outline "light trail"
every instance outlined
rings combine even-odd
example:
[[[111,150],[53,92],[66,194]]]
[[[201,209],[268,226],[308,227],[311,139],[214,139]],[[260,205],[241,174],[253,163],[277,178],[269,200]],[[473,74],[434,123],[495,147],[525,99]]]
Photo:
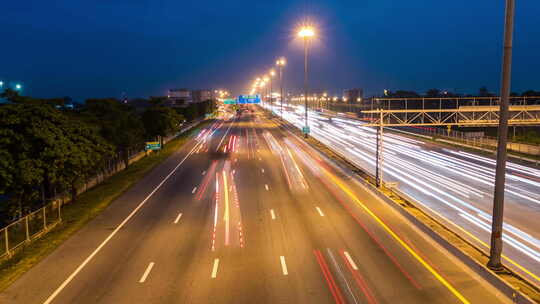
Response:
[[[436,210],[439,215],[453,225],[465,231],[474,231],[473,239],[484,246],[489,238],[489,231],[479,227],[477,222],[471,222],[471,217],[482,223],[490,222],[493,196],[493,189],[495,170],[495,161],[487,157],[446,148],[434,148],[421,140],[413,139],[400,134],[386,133],[384,157],[385,161],[384,175],[386,181],[396,181],[399,191],[430,210]],[[538,205],[540,204],[540,170],[514,163],[507,162],[506,200],[507,210],[504,229],[515,242],[509,238],[504,241],[513,249],[507,252],[512,256],[504,258],[517,268],[539,282],[540,265],[533,257],[540,255],[540,237]],[[368,127],[362,127],[360,121],[342,117],[325,117],[314,111],[310,111],[309,123],[311,127],[311,136],[345,157],[355,165],[369,172],[375,173],[376,129]],[[301,130],[304,125],[303,106],[292,105],[292,111],[283,111],[283,118]],[[291,149],[312,171],[314,166],[296,149]],[[516,262],[518,260],[534,268],[529,270]],[[513,211],[513,206],[517,206],[520,212]],[[272,109],[279,115],[279,108]]]
[[[227,175],[225,171],[225,170],[222,171],[223,177],[224,189],[223,194],[224,192],[225,206],[224,217],[223,217],[225,224],[225,245],[228,246],[229,244],[229,231],[230,227],[229,222],[229,195],[227,189],[228,189],[227,182]]]

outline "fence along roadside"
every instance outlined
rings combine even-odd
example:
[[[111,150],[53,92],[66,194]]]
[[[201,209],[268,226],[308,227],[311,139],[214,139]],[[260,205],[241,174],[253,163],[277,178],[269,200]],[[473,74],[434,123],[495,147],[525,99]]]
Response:
[[[71,197],[67,194],[61,194],[43,207],[15,221],[0,229],[0,259],[9,259],[16,251],[47,233],[62,221],[61,209],[63,205],[69,203]],[[86,181],[78,190],[78,194],[83,193],[105,181],[107,178],[125,169],[124,161],[118,160],[113,165],[109,165],[109,170],[105,173],[99,173]],[[176,137],[190,130],[200,123],[205,120],[199,120],[182,129],[180,132],[163,139],[164,145]],[[143,150],[131,155],[129,159],[130,164],[144,158],[148,153]]]

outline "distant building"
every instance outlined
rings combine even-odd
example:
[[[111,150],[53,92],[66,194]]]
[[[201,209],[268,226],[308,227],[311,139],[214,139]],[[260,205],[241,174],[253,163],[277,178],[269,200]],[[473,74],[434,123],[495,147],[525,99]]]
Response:
[[[190,103],[193,102],[193,99],[191,90],[187,89],[171,89],[168,91],[167,102],[164,104],[167,106],[171,106],[173,107],[178,106],[180,107],[185,106]]]
[[[192,91],[192,98],[193,102],[203,102],[208,100],[212,100],[214,97],[213,91],[211,90],[196,90]]]
[[[177,107],[181,107],[186,106],[191,103],[196,103],[214,99],[214,95],[212,90],[200,90],[178,89],[170,89],[168,93],[167,100],[165,104],[167,106]]]
[[[354,88],[352,89],[344,90],[343,96],[344,100],[344,102],[353,103],[359,103],[362,101],[363,95],[363,89],[358,88]]]

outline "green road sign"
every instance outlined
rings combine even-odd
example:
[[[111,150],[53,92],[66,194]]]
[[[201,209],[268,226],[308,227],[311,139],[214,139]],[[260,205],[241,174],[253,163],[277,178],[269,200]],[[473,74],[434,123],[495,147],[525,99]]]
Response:
[[[146,145],[145,150],[157,150],[161,149],[161,146],[159,142],[146,142]]]
[[[309,134],[310,132],[310,128],[309,126],[305,126],[302,128],[302,132],[305,134]]]
[[[225,99],[224,102],[224,104],[237,104],[237,100],[235,99]]]

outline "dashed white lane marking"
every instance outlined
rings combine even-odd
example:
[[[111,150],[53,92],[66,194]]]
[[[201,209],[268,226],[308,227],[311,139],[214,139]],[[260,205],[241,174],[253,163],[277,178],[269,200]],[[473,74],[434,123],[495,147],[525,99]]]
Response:
[[[148,276],[154,265],[154,262],[150,262],[145,271],[139,281],[139,283],[144,283],[146,280]]]
[[[344,281],[347,288],[347,290],[351,296],[355,304],[358,304],[358,302],[349,284],[344,275],[340,266],[337,262],[332,252],[328,247],[327,250],[331,260],[335,267],[338,271],[338,273],[342,280]]]
[[[319,207],[316,207],[317,210],[321,217],[324,217],[324,213],[322,211]]]
[[[270,210],[272,220],[275,220],[276,218],[276,217],[275,213],[273,209]]]
[[[286,264],[284,256],[280,256],[280,260],[282,269],[283,275],[288,275],[287,265]]]
[[[111,233],[69,276],[62,283],[42,304],[50,304],[58,295],[77,275],[101,250],[126,224],[145,204],[162,186],[176,171],[185,161],[188,157],[192,155],[199,146],[201,144],[196,144],[190,151],[170,172],[145,198],[145,199],[138,204],[132,211]]]
[[[350,264],[354,270],[358,270],[358,267],[357,266],[347,251],[344,251],[344,254]]]
[[[269,187],[268,184],[265,184],[265,188],[268,192],[269,191]]]
[[[203,177],[205,174],[206,174],[206,170],[202,172]]]
[[[193,194],[196,192],[197,188],[198,187],[194,187],[192,191],[192,195]]]
[[[179,213],[177,217],[174,222],[174,224],[177,224],[181,218],[182,217],[182,213]]]
[[[211,277],[213,279],[217,277],[217,273],[219,264],[219,259],[215,258],[217,259],[214,259],[214,261]]]

